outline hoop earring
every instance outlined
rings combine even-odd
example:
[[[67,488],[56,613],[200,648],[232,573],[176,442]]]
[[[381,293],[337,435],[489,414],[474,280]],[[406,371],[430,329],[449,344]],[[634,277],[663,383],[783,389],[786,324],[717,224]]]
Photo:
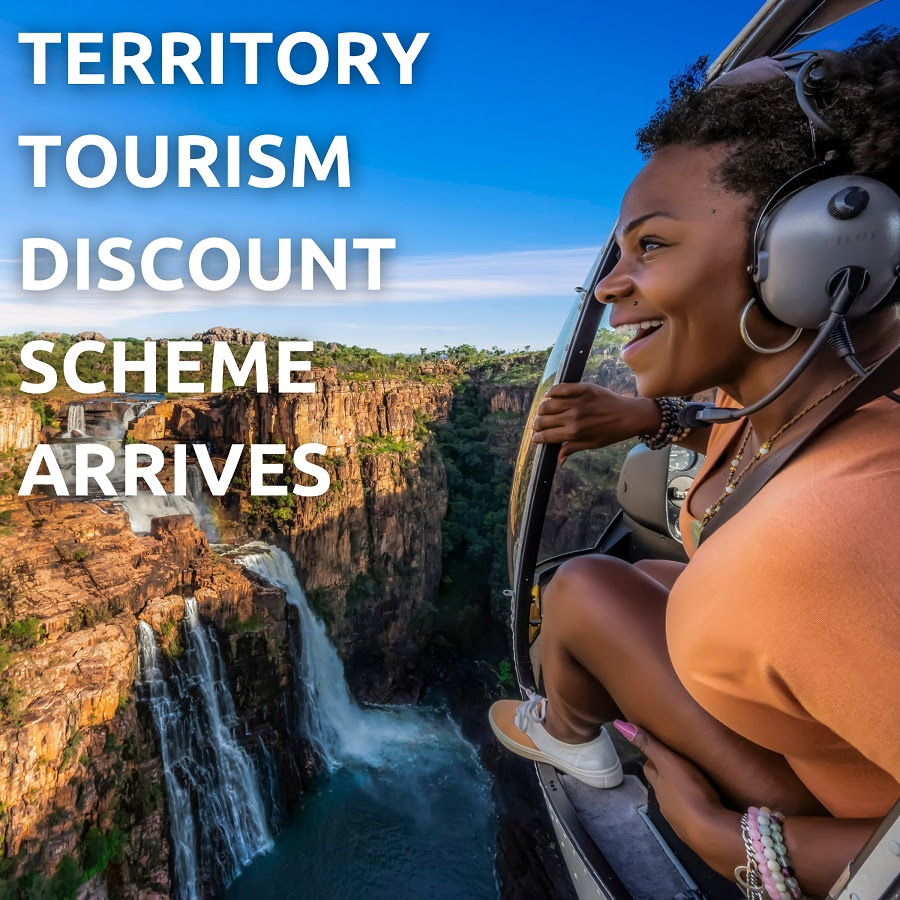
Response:
[[[767,348],[757,344],[750,336],[747,329],[747,318],[750,310],[756,302],[756,298],[752,296],[741,312],[739,327],[742,339],[747,346],[756,352],[763,354],[775,354],[784,351],[793,345],[798,339],[804,329],[798,327],[793,335],[784,344],[771,348]]]

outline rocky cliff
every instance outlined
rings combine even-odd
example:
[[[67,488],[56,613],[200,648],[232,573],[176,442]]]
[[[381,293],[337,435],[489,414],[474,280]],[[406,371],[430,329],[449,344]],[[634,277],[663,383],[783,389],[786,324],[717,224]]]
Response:
[[[225,504],[250,533],[278,543],[292,555],[312,605],[328,625],[329,634],[344,660],[353,693],[369,700],[416,698],[423,687],[418,662],[427,637],[419,626],[425,609],[435,601],[441,573],[441,523],[447,504],[446,475],[425,424],[445,420],[454,391],[448,379],[413,381],[385,378],[360,381],[338,377],[333,370],[313,370],[316,394],[261,394],[241,391],[218,397],[161,403],[132,429],[136,439],[155,441],[165,448],[172,442],[204,441],[223,456],[231,444],[282,443],[289,452],[306,442],[320,442],[329,448],[324,464],[332,477],[329,492],[317,498],[265,498],[249,496],[245,470],[235,481]]]
[[[38,443],[42,425],[40,415],[35,409],[29,399],[24,397],[0,395],[0,453],[31,449]]]
[[[292,667],[286,644],[287,610],[282,592],[247,578],[240,568],[212,554],[205,538],[187,515],[154,520],[152,535],[138,538],[131,531],[124,511],[111,505],[38,500],[8,507],[0,537],[0,831],[0,883],[28,890],[57,889],[88,878],[81,895],[133,898],[169,897],[170,879],[163,777],[159,752],[147,712],[135,703],[135,677],[138,669],[137,620],[148,621],[173,666],[183,649],[181,630],[185,594],[193,595],[205,620],[217,623],[231,668],[241,673],[234,690],[238,710],[247,725],[243,737],[251,754],[263,746],[279,769],[280,806],[286,810],[296,798],[311,759],[288,742],[283,697],[291,694]]]

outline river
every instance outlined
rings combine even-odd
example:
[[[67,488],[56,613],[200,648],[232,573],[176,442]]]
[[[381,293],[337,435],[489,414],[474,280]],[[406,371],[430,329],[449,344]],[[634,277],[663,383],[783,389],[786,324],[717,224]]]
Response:
[[[301,699],[310,713],[304,727],[330,771],[313,795],[307,797],[289,826],[281,831],[272,850],[256,858],[234,883],[225,897],[253,900],[264,898],[391,898],[488,898],[498,896],[493,866],[497,840],[490,781],[475,752],[437,699],[417,706],[360,706],[350,697],[340,661],[320,621],[313,616],[286,552],[257,542],[238,549],[232,558],[285,590],[287,601],[297,608],[304,644],[298,661],[298,680],[307,695]]]
[[[320,620],[311,611],[288,554],[278,548],[256,541],[227,552],[227,556],[285,590],[286,600],[297,609],[302,639],[293,660],[304,734],[323,762],[325,772],[312,793],[305,795],[290,822],[270,841],[265,834],[224,833],[218,816],[200,809],[188,840],[173,837],[175,897],[195,898],[203,867],[222,854],[230,883],[223,896],[230,899],[303,898],[322,900],[425,898],[497,898],[495,865],[497,821],[491,795],[491,778],[439,699],[433,696],[417,706],[374,706],[357,704],[349,694],[342,664]],[[233,822],[257,822],[253,806],[262,795],[260,773],[228,770],[243,756],[229,744],[239,725],[218,709],[230,709],[230,688],[191,647],[216,647],[215,636],[198,623],[188,648],[186,671],[157,686],[158,695],[187,693],[178,679],[205,686],[201,713],[174,728],[156,726],[180,770],[167,781],[169,810],[176,810],[178,783],[209,786],[209,809],[234,808]],[[212,520],[203,497],[193,490],[176,510],[169,499],[146,494],[125,500],[135,532],[147,531],[151,516],[189,511],[211,537]],[[186,733],[206,720],[224,722],[230,730],[212,742]],[[147,634],[141,676],[149,682],[160,677],[153,668],[153,637]],[[246,781],[241,790],[226,787],[235,778]]]

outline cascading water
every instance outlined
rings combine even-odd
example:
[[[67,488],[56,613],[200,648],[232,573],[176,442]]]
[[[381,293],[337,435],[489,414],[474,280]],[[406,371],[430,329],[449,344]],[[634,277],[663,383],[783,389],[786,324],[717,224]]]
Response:
[[[79,436],[86,436],[86,431],[85,412],[83,404],[73,403],[69,405],[67,416],[67,431],[65,436],[69,437],[73,436],[73,432],[79,432]]]
[[[138,680],[149,703],[151,714],[159,739],[165,780],[175,884],[184,900],[196,900],[197,894],[198,867],[197,863],[198,849],[187,779],[179,773],[187,758],[183,747],[182,719],[179,705],[173,697],[160,667],[158,646],[151,625],[139,620],[138,646],[139,650],[139,663]]]
[[[135,534],[148,534],[151,529],[151,521],[154,517],[183,514],[191,515],[197,522],[202,518],[202,514],[196,503],[187,496],[179,496],[168,494],[157,496],[148,491],[139,491],[136,495],[123,497],[119,500],[128,513],[132,530]]]
[[[300,651],[294,658],[297,688],[303,694],[298,699],[304,734],[330,770],[346,762],[355,761],[378,765],[389,748],[419,739],[423,720],[409,707],[360,708],[350,697],[342,663],[327,636],[324,624],[312,613],[289,556],[280,549],[258,541],[244,546],[233,554],[234,560],[285,591],[287,601],[297,609],[301,632]]]
[[[218,541],[218,531],[213,514],[204,489],[205,482],[198,466],[187,466],[186,476],[187,484],[187,496],[196,508],[193,513],[196,524],[201,528],[209,541],[214,543]]]
[[[139,491],[136,495],[122,497],[120,501],[128,513],[132,531],[136,534],[146,534],[150,532],[152,518],[162,516],[184,514],[191,515],[211,543],[219,540],[214,517],[202,489],[203,482],[202,475],[196,466],[187,466],[187,496],[178,496],[173,494],[155,495],[148,491]]]
[[[389,900],[401,896],[496,898],[497,892],[493,862],[494,831],[489,779],[472,748],[441,706],[360,706],[351,699],[340,660],[328,639],[323,623],[311,612],[289,556],[283,550],[261,543],[251,543],[229,554],[236,561],[284,590],[288,601],[297,609],[302,639],[294,661],[299,704],[306,734],[332,772],[277,842],[272,854],[246,869],[227,892],[229,900],[281,900],[285,898],[365,896],[371,900]],[[303,886],[294,887],[297,870],[303,870]]]
[[[490,781],[475,752],[441,705],[361,707],[350,697],[341,661],[329,641],[324,625],[311,611],[288,554],[265,543],[251,543],[227,555],[285,591],[287,601],[298,610],[299,628],[291,641],[299,735],[311,744],[330,771],[275,843],[272,851],[238,872],[266,835],[262,793],[274,805],[277,774],[271,754],[260,754],[261,777],[233,739],[236,718],[214,636],[197,623],[195,602],[186,600],[187,663],[176,667],[158,691],[154,719],[163,741],[171,742],[163,757],[170,808],[185,824],[187,834],[173,831],[177,878],[205,893],[203,879],[221,870],[228,900],[286,900],[290,898],[363,896],[370,900],[394,900],[398,896],[427,896],[440,900],[463,896],[478,900],[498,897],[494,864],[495,829]],[[189,511],[201,525],[207,512],[198,479],[191,478],[190,496],[171,506],[171,498],[144,495],[126,500],[136,531],[154,516]],[[245,813],[236,816],[220,804],[251,784],[253,802],[237,804]],[[215,845],[244,848],[242,853],[210,850]],[[158,665],[150,682],[163,678]],[[219,709],[219,718],[202,712],[208,709]],[[201,774],[218,773],[205,780]]]
[[[140,682],[148,687],[151,712],[158,731],[164,767],[175,857],[176,889],[178,896],[190,900],[201,897],[201,878],[212,876],[220,888],[227,885],[252,858],[273,845],[254,763],[234,738],[238,722],[219,647],[213,634],[199,623],[196,600],[185,598],[185,660],[166,678],[162,675],[154,634],[144,622],[140,626]]]

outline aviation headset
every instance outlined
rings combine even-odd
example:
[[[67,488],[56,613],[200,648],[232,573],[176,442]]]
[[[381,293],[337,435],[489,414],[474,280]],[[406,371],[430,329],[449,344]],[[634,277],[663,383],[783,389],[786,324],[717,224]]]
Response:
[[[782,74],[794,80],[797,102],[808,119],[816,163],[781,185],[763,206],[754,228],[749,267],[754,298],[775,318],[795,329],[818,329],[817,337],[782,383],[763,399],[742,409],[729,409],[689,402],[678,417],[685,428],[737,420],[766,406],[792,384],[826,342],[863,378],[868,374],[855,355],[845,323],[869,313],[888,295],[900,274],[900,198],[886,183],[867,177],[844,173],[849,163],[839,147],[839,134],[822,116],[820,102],[827,83],[825,67],[830,51],[805,51],[752,61],[712,81],[706,89],[763,81]]]

